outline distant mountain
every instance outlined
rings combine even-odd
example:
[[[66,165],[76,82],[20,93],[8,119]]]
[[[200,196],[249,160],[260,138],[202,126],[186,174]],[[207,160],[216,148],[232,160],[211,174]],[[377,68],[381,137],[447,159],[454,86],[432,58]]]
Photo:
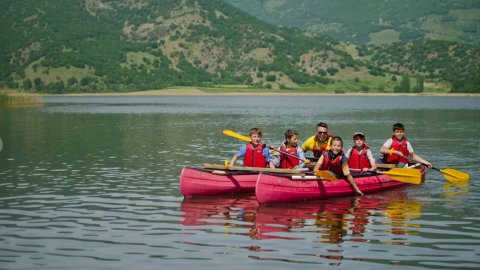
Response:
[[[220,0],[196,1],[191,0],[123,1],[93,0],[21,0],[0,0],[3,13],[0,19],[0,33],[2,40],[0,47],[0,59],[1,63],[0,80],[5,87],[31,89],[42,92],[103,91],[121,91],[160,88],[176,85],[229,84],[243,84],[270,87],[287,87],[308,83],[328,83],[328,79],[319,75],[317,70],[341,65],[357,66],[349,54],[335,47],[337,42],[321,36],[307,36],[302,31],[280,29],[263,22]],[[302,67],[305,55],[314,55],[322,58],[322,65],[306,69]]]
[[[451,85],[453,91],[480,91],[479,72],[480,49],[474,46],[440,41],[426,41],[420,45],[403,43],[387,46],[360,46],[342,43],[326,36],[292,28],[281,28],[262,21],[221,0],[21,0],[0,0],[1,15],[0,20],[0,87],[25,90],[33,92],[65,93],[78,92],[105,92],[156,89],[173,86],[243,85],[267,88],[286,89],[307,86],[315,89],[334,84],[348,84],[347,91],[367,91],[372,86],[390,87],[390,92],[397,83],[392,79],[401,75],[425,79],[429,82]],[[406,53],[398,56],[392,49]],[[274,2],[279,5],[288,1]]]
[[[319,33],[326,34],[336,39],[361,44],[369,43],[382,44],[420,39],[445,40],[472,44],[480,46],[480,1],[474,0],[333,0],[225,0],[228,2],[263,20],[279,26],[300,28]]]

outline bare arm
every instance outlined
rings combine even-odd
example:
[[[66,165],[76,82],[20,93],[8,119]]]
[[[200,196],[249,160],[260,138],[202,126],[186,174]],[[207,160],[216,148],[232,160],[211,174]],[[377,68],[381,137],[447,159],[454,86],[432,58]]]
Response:
[[[380,150],[378,151],[382,154],[389,154],[390,152],[390,148],[384,147],[386,146],[381,146]]]
[[[275,168],[274,162],[271,160],[269,162],[269,167],[271,168]]]
[[[424,164],[431,168],[432,166],[432,164],[418,155],[414,152],[410,154],[411,159],[415,160],[416,161]]]
[[[346,179],[352,187],[354,189],[355,193],[359,195],[363,195],[363,194],[358,187],[355,182],[352,176],[351,176],[349,167],[347,162],[344,162],[342,165],[342,170],[344,174]]]
[[[318,160],[313,170],[313,172],[319,171],[322,163],[323,163],[324,156],[322,154]]]
[[[403,153],[399,151],[395,150],[392,150],[392,148],[388,148],[384,146],[383,145],[380,149],[380,153],[388,155],[393,154],[401,156],[403,156]]]
[[[236,161],[237,161],[238,157],[236,153],[232,158],[230,163],[229,166],[234,166]]]
[[[375,171],[377,168],[376,162],[374,156],[373,158],[373,153],[372,153],[369,148],[368,151],[367,156],[368,156],[371,167],[367,170],[371,171]]]

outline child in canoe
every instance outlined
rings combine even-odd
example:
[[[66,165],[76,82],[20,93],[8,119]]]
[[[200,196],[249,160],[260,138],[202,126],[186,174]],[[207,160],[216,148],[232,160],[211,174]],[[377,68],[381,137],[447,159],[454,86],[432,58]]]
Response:
[[[404,137],[405,131],[405,126],[401,123],[395,123],[393,126],[393,130],[391,138],[387,140],[384,144],[380,149],[380,153],[382,153],[383,157],[382,162],[389,164],[396,164],[397,167],[403,167],[408,165],[410,159],[423,164],[431,168],[432,164],[419,156],[415,153],[409,141]]]
[[[377,167],[375,160],[371,151],[368,146],[365,142],[365,134],[362,132],[355,132],[353,136],[353,140],[354,144],[353,147],[349,149],[345,155],[347,157],[350,170],[357,172],[362,172],[375,171]]]
[[[275,166],[283,169],[287,169],[300,168],[305,167],[305,158],[304,153],[302,149],[298,144],[298,131],[289,129],[285,133],[285,141],[277,149],[278,154],[274,160]]]
[[[343,142],[342,137],[334,136],[331,141],[331,149],[323,152],[316,164],[313,171],[314,173],[320,170],[327,170],[335,174],[337,177],[346,179],[349,183],[356,194],[361,196],[363,194],[359,189],[350,173],[350,171],[348,163],[348,159],[345,157],[343,149]]]
[[[255,167],[264,168],[266,167],[275,168],[274,164],[270,157],[270,152],[267,146],[261,143],[262,133],[260,129],[256,128],[250,128],[249,134],[251,142],[244,145],[239,149],[237,153],[233,156],[229,166],[234,166],[238,158],[243,158],[243,165],[247,167]]]

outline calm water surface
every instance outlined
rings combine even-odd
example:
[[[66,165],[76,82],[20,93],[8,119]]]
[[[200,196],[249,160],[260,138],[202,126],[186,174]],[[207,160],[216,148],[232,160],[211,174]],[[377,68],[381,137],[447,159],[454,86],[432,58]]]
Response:
[[[480,97],[214,97],[48,97],[44,107],[0,109],[0,137],[4,145],[0,155],[0,269],[189,269],[353,269],[478,269],[480,265],[480,212],[479,169]],[[179,191],[178,176],[183,165],[200,167],[205,163],[221,163],[232,156],[242,143],[221,133],[226,128],[245,134],[252,125],[262,128],[265,142],[274,145],[281,143],[285,128],[296,128],[300,133],[300,142],[312,135],[318,121],[327,121],[332,132],[343,137],[349,147],[354,131],[366,131],[368,142],[375,152],[390,135],[392,123],[403,122],[406,126],[406,136],[411,140],[416,152],[440,168],[453,168],[470,173],[470,183],[449,185],[438,171],[428,171],[426,184],[373,195],[281,205],[259,205],[252,195],[184,199]]]

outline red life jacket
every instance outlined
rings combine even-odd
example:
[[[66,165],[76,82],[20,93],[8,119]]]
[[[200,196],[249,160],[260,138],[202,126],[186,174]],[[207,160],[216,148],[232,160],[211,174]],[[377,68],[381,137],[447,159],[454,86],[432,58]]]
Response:
[[[258,167],[265,168],[267,163],[265,158],[263,154],[263,149],[265,146],[265,144],[258,145],[257,147],[253,148],[251,144],[250,143],[246,145],[245,157],[244,155],[243,160],[243,165],[249,167]]]
[[[280,153],[280,168],[287,169],[291,169],[300,164],[300,160],[298,159],[282,153]],[[281,144],[280,151],[285,152],[291,155],[298,157],[298,155],[296,147],[291,147],[287,149],[286,148],[285,144]]]
[[[312,151],[315,158],[319,158],[326,149],[326,147],[328,143],[328,141],[332,136],[333,138],[333,134],[329,133],[327,133],[327,140],[326,138],[327,143],[324,143],[323,145],[319,148],[316,143],[314,139],[314,142]]]
[[[350,153],[348,161],[349,168],[354,169],[360,169],[369,168],[371,167],[370,160],[369,160],[367,155],[367,151],[369,148],[367,144],[365,144],[363,149],[360,152],[353,146]]]
[[[324,156],[323,162],[321,166],[321,170],[328,170],[334,173],[338,176],[343,176],[342,163],[342,158],[344,157],[344,153],[343,150],[337,155],[335,157],[331,151],[325,151],[323,154],[323,158]],[[330,158],[334,158],[331,161]],[[329,156],[333,155],[332,156],[332,157]]]
[[[392,138],[392,147],[394,150],[402,152],[404,156],[408,157],[410,154],[407,147],[407,141],[405,137],[399,142],[398,141],[393,135]],[[408,164],[408,159],[404,158],[401,157],[395,154],[389,155],[391,154],[384,154],[384,159],[383,157],[384,162],[391,164],[397,164],[401,162],[402,163]]]

